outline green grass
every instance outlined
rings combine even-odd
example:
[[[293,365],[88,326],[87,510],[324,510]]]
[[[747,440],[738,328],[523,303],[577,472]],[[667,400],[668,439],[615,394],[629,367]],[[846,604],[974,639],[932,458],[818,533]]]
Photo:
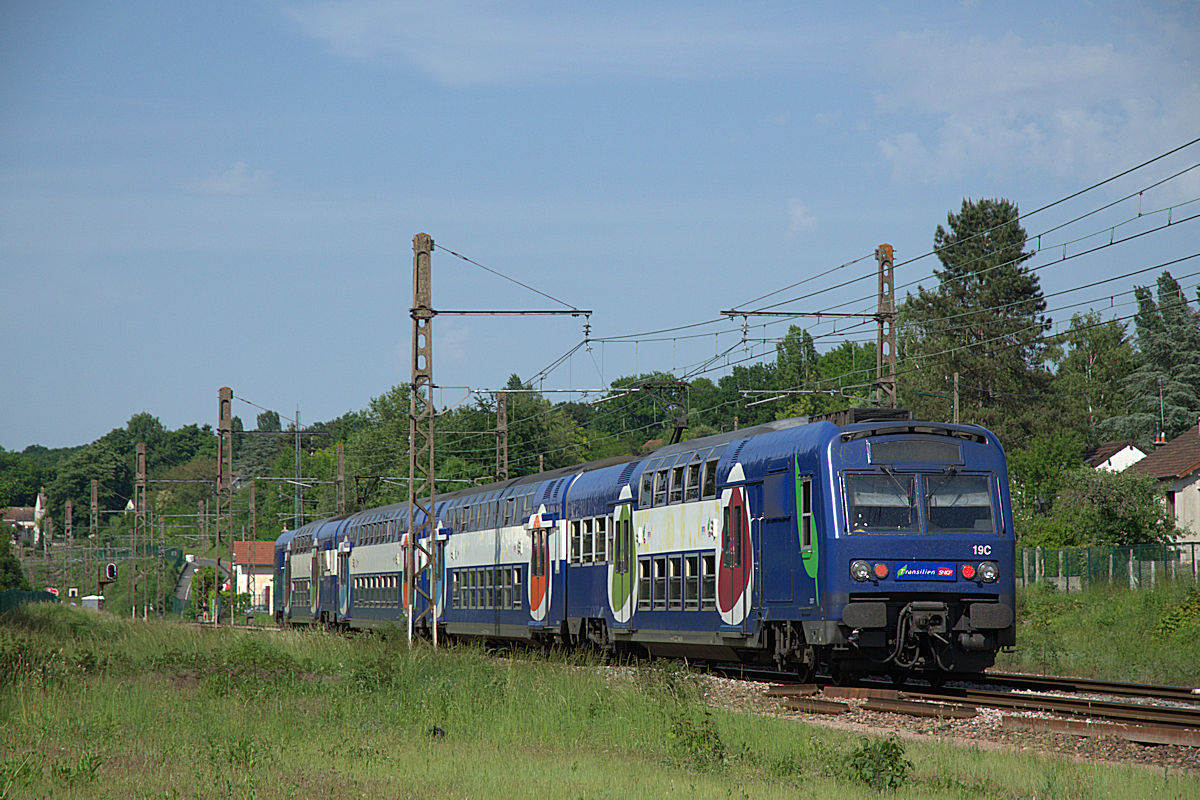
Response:
[[[1132,768],[1099,767],[1036,754],[993,753],[948,744],[893,742],[838,733],[793,720],[715,710],[703,704],[697,677],[675,664],[657,662],[612,672],[571,656],[495,658],[473,648],[407,648],[399,637],[205,629],[155,621],[144,623],[56,606],[26,607],[0,620],[0,798],[431,798],[522,797],[838,798],[891,796],[901,798],[1194,798],[1200,786],[1195,778]]]
[[[1200,590],[1192,582],[1167,582],[1152,589],[1136,590],[1105,587],[1090,588],[1081,593],[1066,594],[1045,585],[1018,591],[1017,652],[1002,655],[996,667],[1004,669],[1122,681],[1200,686]]]

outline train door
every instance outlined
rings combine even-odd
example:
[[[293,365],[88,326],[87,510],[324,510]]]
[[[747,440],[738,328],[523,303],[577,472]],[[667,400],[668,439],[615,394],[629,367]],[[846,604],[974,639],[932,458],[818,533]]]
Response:
[[[311,555],[311,570],[310,593],[311,615],[315,620],[318,615],[320,589],[322,577],[320,545],[315,541],[316,537],[314,533]]]
[[[346,618],[349,614],[351,599],[350,585],[351,581],[350,572],[350,545],[348,541],[343,541],[339,546],[339,550],[337,555],[336,580],[338,595],[338,614]]]
[[[803,608],[810,608],[817,605],[819,594],[818,570],[820,538],[818,534],[816,522],[813,476],[796,473],[796,510],[797,530],[801,561],[801,569],[795,571],[794,575],[796,603]]]
[[[285,618],[290,618],[291,614],[292,576],[292,545],[289,541],[285,549],[283,559],[283,613]]]
[[[529,572],[528,589],[528,599],[531,619],[528,624],[531,629],[545,629],[550,604],[552,588],[549,565],[551,557],[550,548],[552,544],[551,532],[553,523],[545,520],[545,506],[543,505],[536,514],[532,515],[528,524],[528,530],[530,538],[530,559],[527,566]]]
[[[624,486],[621,491],[620,498],[612,513],[610,529],[612,533],[611,561],[608,570],[608,590],[609,608],[613,614],[613,630],[630,630],[632,617],[637,604],[637,555],[633,532],[632,495],[629,486]]]
[[[739,462],[733,468],[721,497],[722,523],[717,566],[717,606],[723,625],[727,630],[736,628],[746,633],[750,625],[749,620],[755,581],[755,554],[752,548],[751,526],[752,516],[750,485],[745,484],[742,466]],[[757,487],[761,496],[761,483]]]

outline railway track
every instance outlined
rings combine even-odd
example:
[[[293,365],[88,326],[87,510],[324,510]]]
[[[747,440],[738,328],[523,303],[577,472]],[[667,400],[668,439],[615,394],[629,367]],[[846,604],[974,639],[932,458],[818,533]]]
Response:
[[[851,686],[782,683],[771,686],[767,694],[783,698],[786,706],[809,713],[834,714],[850,712],[852,700],[860,710],[952,719],[976,716],[980,707],[1002,711],[1001,723],[1005,728],[1043,730],[1086,736],[1111,736],[1145,744],[1168,744],[1200,748],[1200,697],[1191,688],[1004,674],[990,674],[955,686],[901,689],[867,681]]]

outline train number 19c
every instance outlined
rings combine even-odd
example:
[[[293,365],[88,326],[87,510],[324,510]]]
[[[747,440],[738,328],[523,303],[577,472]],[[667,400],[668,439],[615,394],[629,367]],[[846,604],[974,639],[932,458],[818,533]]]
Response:
[[[973,555],[978,556],[990,556],[992,551],[992,545],[977,545],[979,544],[973,546]]]

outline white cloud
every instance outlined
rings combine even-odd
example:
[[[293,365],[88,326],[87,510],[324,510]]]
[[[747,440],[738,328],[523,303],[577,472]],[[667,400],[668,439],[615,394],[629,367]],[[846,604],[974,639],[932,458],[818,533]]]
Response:
[[[971,171],[1004,172],[1011,168],[1034,169],[1062,174],[1099,173],[1115,162],[1123,163],[1179,145],[1200,128],[1200,89],[1185,41],[1144,43],[1122,39],[1124,44],[1030,43],[1013,34],[962,39],[945,32],[894,35],[881,49],[889,57],[875,65],[877,109],[899,121],[898,130],[877,143],[897,179],[951,180]]]
[[[194,191],[201,194],[228,196],[242,196],[258,193],[268,188],[270,181],[270,173],[253,169],[244,161],[238,161],[225,170],[213,173],[208,176],[193,183],[190,188]]]
[[[803,232],[814,229],[816,225],[816,220],[806,205],[796,199],[789,199],[787,207],[788,226],[787,235],[793,237]]]

